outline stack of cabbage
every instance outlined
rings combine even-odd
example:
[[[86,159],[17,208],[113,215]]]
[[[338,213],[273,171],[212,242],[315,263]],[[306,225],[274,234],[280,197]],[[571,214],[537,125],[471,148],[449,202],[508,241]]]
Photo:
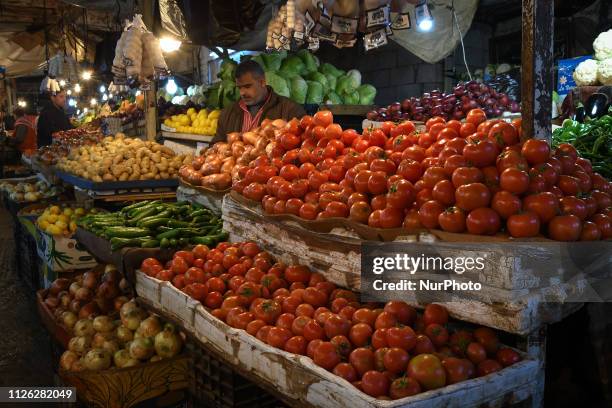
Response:
[[[286,52],[278,52],[258,55],[254,58],[262,67],[266,73],[267,83],[280,95],[290,98],[299,104],[353,104],[368,105],[373,104],[376,93],[376,89],[371,85],[361,83],[361,74],[358,70],[342,71],[327,63],[320,64],[318,58],[306,50],[301,50],[293,55]],[[207,101],[209,106],[216,107],[224,107],[239,98],[239,93],[235,86],[233,78],[236,63],[230,60],[225,60],[221,67],[221,71],[218,76],[223,79],[208,90]]]

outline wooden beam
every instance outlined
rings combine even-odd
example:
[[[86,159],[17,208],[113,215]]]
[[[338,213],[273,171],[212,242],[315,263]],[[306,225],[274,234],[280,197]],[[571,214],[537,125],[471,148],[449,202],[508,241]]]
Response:
[[[552,131],[551,117],[553,84],[553,68],[554,0],[522,0],[522,53],[521,90],[522,124],[523,137],[543,139],[550,142]]]

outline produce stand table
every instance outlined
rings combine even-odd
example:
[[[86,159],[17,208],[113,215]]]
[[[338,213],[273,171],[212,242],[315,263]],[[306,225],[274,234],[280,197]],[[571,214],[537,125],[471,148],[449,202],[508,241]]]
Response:
[[[180,179],[176,194],[178,201],[186,201],[199,204],[209,208],[219,213],[221,213],[223,198],[229,190],[220,192],[213,192],[212,190],[208,190],[201,187],[191,185]]]
[[[537,392],[537,378],[539,364],[536,360],[528,358],[497,373],[426,392],[400,400],[388,401],[377,400],[359,392],[342,379],[315,365],[309,358],[288,353],[274,348],[249,335],[245,331],[232,328],[213,316],[197,302],[168,283],[148,277],[138,270],[136,290],[142,303],[169,320],[180,324],[207,350],[233,367],[242,375],[278,396],[292,406],[303,407],[345,407],[349,406],[385,408],[406,407],[415,408],[436,406],[455,407],[495,407],[516,403],[533,398]]]
[[[167,131],[162,129],[161,136],[164,140],[163,144],[178,153],[194,153],[194,154],[202,148],[210,145],[214,135],[209,135],[191,134]]]
[[[54,167],[47,164],[41,161],[35,156],[31,157],[29,167],[34,171],[38,173],[50,184],[58,184],[59,178],[56,176]]]
[[[97,183],[91,180],[85,179],[62,171],[56,170],[56,173],[59,178],[67,183],[85,190],[104,191],[122,190],[150,188],[170,187],[174,187],[178,186],[178,179],[153,180],[114,181]]]

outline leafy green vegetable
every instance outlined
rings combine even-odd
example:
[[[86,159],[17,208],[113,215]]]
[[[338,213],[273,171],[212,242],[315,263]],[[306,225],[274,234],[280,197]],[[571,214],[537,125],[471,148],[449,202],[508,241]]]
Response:
[[[343,104],[343,100],[342,99],[338,94],[333,91],[329,91],[331,92],[328,92],[325,98],[325,102],[328,104]]]
[[[320,67],[319,71],[325,74],[326,75],[333,75],[334,77],[338,77],[344,74],[344,72],[338,69],[332,65],[328,63],[324,63],[320,65]]]
[[[376,94],[376,88],[369,84],[363,84],[356,89],[359,94],[359,104],[364,105],[369,105],[373,104]]]
[[[327,78],[324,74],[317,72],[313,72],[308,75],[305,77],[309,80],[315,81],[321,83],[324,89],[328,89],[328,82]]]
[[[234,81],[234,74],[237,67],[237,63],[234,61],[230,59],[224,59],[220,67],[220,71],[217,76],[221,79],[224,80],[229,80]]]
[[[344,103],[350,105],[359,104],[359,94],[356,89],[354,91],[341,94],[342,98],[343,96]]]
[[[304,67],[302,71],[302,75],[308,74],[312,72],[316,72],[318,68],[318,64],[313,55],[307,49],[303,49],[298,51],[296,55],[301,58],[302,62],[304,63]]]
[[[323,86],[319,82],[313,81],[307,81],[308,85],[308,89],[306,99],[306,104],[321,104],[323,101]]]
[[[293,77],[301,74],[305,67],[305,65],[299,57],[295,55],[290,55],[286,59],[282,61],[281,66],[279,72]]]
[[[290,90],[287,81],[282,77],[276,73],[271,71],[267,71],[265,75],[267,84],[271,86],[274,91],[278,94],[286,97],[290,97]]]
[[[286,52],[284,53],[279,53],[261,54],[266,67],[264,69],[267,71],[276,71],[280,69],[282,61],[286,56]]]
[[[612,178],[612,107],[607,115],[595,120],[589,120],[585,123],[569,120],[564,121],[563,126],[553,131],[552,140],[553,147],[557,147],[560,143],[569,143],[574,146],[582,157],[590,160],[594,171],[598,172],[603,176],[608,179]]]
[[[301,76],[297,76],[291,79],[290,86],[290,96],[292,100],[300,104],[304,104],[305,103],[308,90],[308,84]]]
[[[337,83],[337,77],[334,76],[330,74],[324,74],[327,80],[328,85],[329,89],[334,90],[335,90]]]

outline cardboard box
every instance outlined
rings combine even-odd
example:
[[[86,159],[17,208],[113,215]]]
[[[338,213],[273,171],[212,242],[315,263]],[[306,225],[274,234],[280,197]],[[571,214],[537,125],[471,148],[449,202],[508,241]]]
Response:
[[[57,272],[94,267],[97,263],[94,257],[81,246],[76,239],[60,236],[52,236],[39,229],[40,238],[37,244],[37,253],[50,269]]]

